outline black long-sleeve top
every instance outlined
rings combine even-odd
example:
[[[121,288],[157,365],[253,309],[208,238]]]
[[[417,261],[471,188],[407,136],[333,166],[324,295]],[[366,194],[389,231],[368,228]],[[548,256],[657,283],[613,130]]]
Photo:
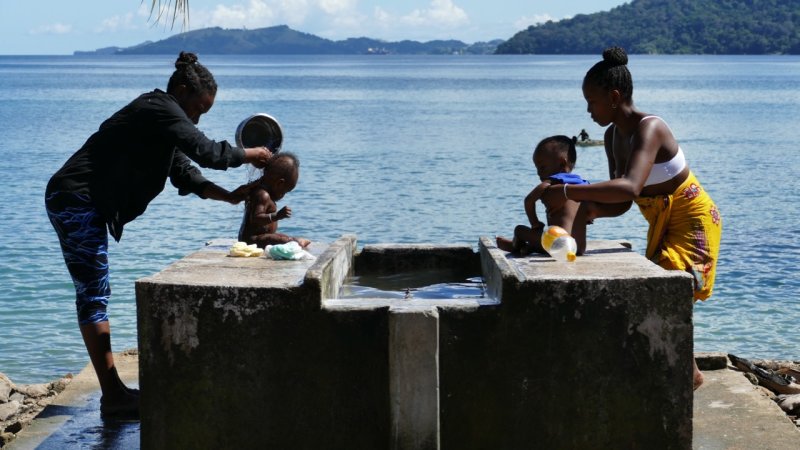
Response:
[[[86,142],[53,176],[48,183],[47,192],[68,192],[87,195],[107,223],[109,232],[118,242],[121,237],[123,226],[143,213],[148,205],[163,189],[168,177],[181,196],[193,193],[201,196],[209,182],[191,162],[195,162],[202,167],[222,170],[244,164],[245,150],[231,145],[226,141],[216,142],[208,138],[193,124],[172,95],[157,89],[152,92],[143,94],[102,123],[99,129]]]

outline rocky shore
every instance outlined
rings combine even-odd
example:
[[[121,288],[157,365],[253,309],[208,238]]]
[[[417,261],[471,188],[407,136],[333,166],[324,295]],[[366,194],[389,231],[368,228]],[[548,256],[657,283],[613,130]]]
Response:
[[[24,428],[49,404],[65,389],[72,379],[72,374],[68,374],[64,377],[48,383],[36,384],[16,384],[4,374],[0,372],[0,448],[11,442],[20,431]]]
[[[779,407],[783,410],[796,426],[800,427],[800,361],[752,359],[750,360],[728,354],[728,359],[734,368],[742,372],[748,380],[759,388],[764,395],[776,402]]]

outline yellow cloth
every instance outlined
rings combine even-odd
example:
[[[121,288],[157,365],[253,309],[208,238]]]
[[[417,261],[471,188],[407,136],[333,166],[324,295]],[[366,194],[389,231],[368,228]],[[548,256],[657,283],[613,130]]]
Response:
[[[694,175],[690,173],[685,182],[672,194],[649,197],[640,197],[635,200],[645,218],[649,224],[646,257],[663,268],[670,270],[683,270],[693,275],[695,280],[694,291],[694,300],[704,300],[710,297],[712,293],[721,238],[722,222],[720,212]]]

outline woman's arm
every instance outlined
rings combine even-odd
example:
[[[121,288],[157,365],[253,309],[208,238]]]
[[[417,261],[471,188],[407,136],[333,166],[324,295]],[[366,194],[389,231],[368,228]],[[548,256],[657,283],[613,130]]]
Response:
[[[226,141],[215,141],[205,136],[188,117],[172,96],[162,93],[162,95],[154,96],[148,104],[152,122],[150,126],[159,131],[162,137],[175,146],[190,159],[202,167],[224,170],[230,167],[237,167],[244,163],[249,163],[262,168],[273,153],[265,147],[256,147],[244,149],[233,146]]]
[[[243,185],[230,192],[223,188],[209,181],[205,186],[202,192],[202,197],[214,200],[223,201],[232,204],[237,204],[244,200],[251,189],[251,185]]]
[[[552,202],[554,208],[562,204],[566,199],[578,201],[593,201],[601,203],[621,203],[630,202],[638,197],[651,170],[657,154],[662,145],[663,139],[663,131],[659,129],[666,126],[662,121],[649,120],[640,125],[632,140],[631,147],[626,167],[622,169],[620,177],[602,182],[585,185],[569,185],[560,193],[556,187],[549,188],[542,197],[543,201]],[[623,145],[619,142],[614,142],[616,146]],[[610,171],[613,166],[609,165]]]

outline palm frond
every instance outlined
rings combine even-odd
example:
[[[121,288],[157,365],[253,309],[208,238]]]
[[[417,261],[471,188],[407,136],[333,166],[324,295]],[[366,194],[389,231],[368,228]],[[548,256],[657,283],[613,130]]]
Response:
[[[182,16],[182,28],[184,29],[188,28],[189,22],[189,4],[188,0],[151,0],[151,8],[149,20],[153,20],[157,23],[171,21],[171,27],[174,28],[177,19],[179,15]],[[140,0],[143,2],[146,0]],[[172,16],[170,20],[170,15]]]

